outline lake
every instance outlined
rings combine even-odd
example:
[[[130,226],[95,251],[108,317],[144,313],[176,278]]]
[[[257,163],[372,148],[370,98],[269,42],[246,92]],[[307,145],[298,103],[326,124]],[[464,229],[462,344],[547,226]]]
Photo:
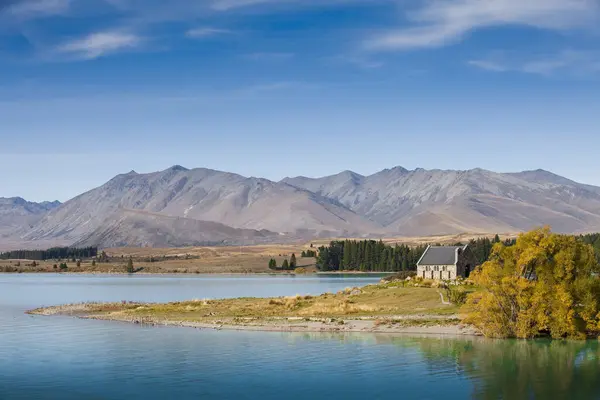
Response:
[[[334,292],[349,286],[359,286],[378,281],[377,276],[166,276],[46,275],[0,275],[0,399],[185,399],[212,398],[235,399],[301,399],[312,398],[377,399],[522,399],[600,399],[600,347],[598,341],[572,342],[493,340],[477,338],[419,337],[366,334],[323,334],[219,331],[169,327],[147,327],[123,323],[57,317],[27,316],[23,311],[40,306],[85,301],[170,301],[200,298],[271,296]]]

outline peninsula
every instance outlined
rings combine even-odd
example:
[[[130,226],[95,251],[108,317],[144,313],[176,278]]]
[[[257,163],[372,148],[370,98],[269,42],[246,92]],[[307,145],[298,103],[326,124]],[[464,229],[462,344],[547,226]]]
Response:
[[[159,304],[122,302],[118,303],[88,303],[42,308],[29,311],[31,315],[67,315],[88,319],[119,321],[141,324],[192,327],[199,328],[274,331],[419,333],[442,334],[476,334],[476,329],[460,323],[459,307],[446,301],[440,289],[429,287],[418,287],[419,283],[396,280],[369,285],[362,288],[348,288],[335,294],[327,293],[317,296],[300,296],[272,298],[246,298],[215,300],[197,300]]]

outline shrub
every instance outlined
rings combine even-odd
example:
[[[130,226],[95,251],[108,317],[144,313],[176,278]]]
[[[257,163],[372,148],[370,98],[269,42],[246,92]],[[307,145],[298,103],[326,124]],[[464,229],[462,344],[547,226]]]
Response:
[[[411,278],[417,277],[416,276],[416,271],[401,271],[393,275],[387,276],[381,279],[385,282],[389,282],[397,280],[405,280],[410,277]]]
[[[435,281],[429,280],[423,280],[420,284],[421,287],[431,288],[433,286],[434,282]]]
[[[68,269],[68,265],[65,263],[61,263],[59,267],[62,270],[66,270]]]
[[[281,299],[277,298],[273,298],[269,300],[269,305],[283,305],[284,303],[285,302]]]
[[[450,302],[457,305],[464,305],[466,302],[468,294],[463,288],[457,287],[447,286],[446,289],[447,296]]]

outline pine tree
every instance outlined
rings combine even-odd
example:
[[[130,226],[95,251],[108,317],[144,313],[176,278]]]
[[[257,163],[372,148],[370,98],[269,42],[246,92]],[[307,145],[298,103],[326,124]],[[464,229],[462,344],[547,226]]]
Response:
[[[352,269],[357,271],[359,263],[358,256],[358,251],[359,247],[357,242],[356,241],[352,241],[351,246],[351,252],[350,250],[351,256],[351,261]]]
[[[127,265],[127,273],[129,273],[131,274],[135,272],[132,258],[133,257],[129,257],[129,259]]]
[[[363,262],[361,266],[361,271],[369,270],[372,269],[371,258],[371,249],[368,240],[365,244],[365,253]]]
[[[290,259],[290,261],[289,265],[290,269],[295,269],[297,265],[297,262],[295,254],[293,253]]]
[[[289,264],[287,259],[285,259],[282,264],[282,269],[284,270],[288,270],[289,268]]]
[[[347,240],[344,245],[343,258],[342,256],[343,262],[343,269],[347,270],[351,270],[352,269],[351,250],[351,242]]]
[[[320,270],[324,271],[328,271],[330,270],[329,263],[329,248],[327,247],[321,247],[318,254],[317,261],[317,268]]]

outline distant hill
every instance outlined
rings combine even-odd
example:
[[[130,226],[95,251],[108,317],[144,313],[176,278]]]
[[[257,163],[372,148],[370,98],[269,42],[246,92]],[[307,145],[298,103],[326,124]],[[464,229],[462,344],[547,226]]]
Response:
[[[80,238],[74,245],[78,247],[95,246],[99,244],[103,247],[170,247],[193,246],[212,246],[246,244],[257,244],[277,241],[280,235],[266,230],[238,229],[214,222],[202,221],[187,218],[173,217],[133,210],[123,210],[119,213],[113,214],[99,228]]]
[[[555,231],[573,233],[600,230],[600,188],[575,182],[543,170],[514,173],[497,173],[480,169],[463,171],[392,168],[367,176],[348,171],[321,178],[294,177],[278,182],[207,169],[189,169],[175,166],[163,171],[146,174],[132,172],[117,176],[105,184],[63,204],[51,203],[6,206],[0,201],[0,219],[5,237],[30,243],[53,242],[103,246],[177,246],[201,244],[243,244],[283,241],[299,238],[328,237],[348,237],[419,236],[462,233],[516,232],[547,224],[551,225]]]
[[[24,235],[24,239],[32,241],[43,240],[57,240],[105,246],[116,243],[143,244],[154,246],[166,244],[176,246],[199,242],[222,242],[224,232],[231,232],[230,243],[246,243],[245,235],[251,240],[284,240],[279,233],[300,234],[308,236],[331,235],[340,232],[358,233],[365,232],[377,232],[380,227],[344,207],[323,197],[302,189],[264,179],[243,177],[239,175],[205,169],[188,170],[178,165],[164,171],[147,174],[130,173],[118,176],[102,186],[72,199],[49,213]],[[227,230],[224,226],[255,231],[255,233]],[[135,228],[126,233],[123,224],[128,224]],[[174,226],[187,227],[182,230],[174,231]],[[137,211],[134,217],[129,211]],[[137,237],[131,236],[134,230]]]
[[[600,230],[600,188],[575,182],[543,170],[502,174],[480,169],[464,171],[418,169],[411,171],[398,167],[385,170],[367,177],[352,172],[316,179],[300,178],[287,178],[283,181],[295,187],[306,189],[340,203],[360,215],[381,225],[387,232],[411,236],[467,232],[510,232],[527,230],[533,227],[548,224],[557,232],[579,232]]]
[[[0,238],[7,237],[13,237],[29,229],[43,217],[49,211],[61,205],[59,201],[37,203],[27,201],[19,197],[11,198],[0,198]]]

